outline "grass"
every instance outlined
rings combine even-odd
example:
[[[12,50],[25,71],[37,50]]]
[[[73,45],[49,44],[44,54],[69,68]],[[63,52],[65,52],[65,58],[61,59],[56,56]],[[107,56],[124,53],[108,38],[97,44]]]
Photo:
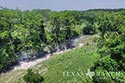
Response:
[[[86,76],[87,70],[91,68],[97,60],[99,56],[97,55],[96,50],[96,45],[94,44],[88,44],[83,47],[74,49],[68,52],[62,53],[64,54],[55,55],[51,57],[47,60],[40,63],[33,67],[33,70],[38,72],[42,72],[41,75],[42,75],[44,79],[43,83],[92,83],[92,80],[88,77],[90,76]],[[0,83],[25,83],[22,78],[23,76],[26,72],[26,70],[19,70],[17,71],[12,71],[0,76]],[[89,41],[88,39],[87,41]]]
[[[0,76],[0,83],[25,83],[24,82],[22,79],[23,74],[24,76],[25,70],[18,70],[16,71],[12,71]],[[20,81],[21,79],[21,82]]]
[[[87,46],[83,46],[85,47],[75,49],[69,52],[67,52],[63,54],[54,56],[49,59],[48,60],[43,62],[44,65],[48,70],[43,76],[45,80],[43,83],[92,83],[92,80],[87,76],[86,75],[88,68],[89,70],[92,65],[93,67],[93,63],[98,59],[97,53],[96,55],[96,50],[95,45],[91,45],[93,44]]]

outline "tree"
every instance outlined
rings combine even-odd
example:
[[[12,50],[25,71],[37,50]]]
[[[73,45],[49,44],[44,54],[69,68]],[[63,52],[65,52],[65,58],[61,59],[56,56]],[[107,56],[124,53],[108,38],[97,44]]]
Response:
[[[41,28],[40,33],[40,37],[42,41],[42,42],[46,43],[45,31],[43,23],[43,21],[41,21],[41,27],[40,25]]]
[[[98,52],[100,56],[101,54],[101,58],[96,63],[94,67],[94,71],[98,73],[99,72],[104,72],[106,71],[111,76],[109,77],[106,76],[107,79],[101,79],[102,76],[97,78],[94,75],[93,80],[96,83],[100,83],[101,80],[102,83],[106,82],[105,83],[113,82],[113,83],[115,82],[120,83],[124,81],[121,79],[125,77],[123,70],[124,72],[125,68],[124,58],[125,52],[125,40],[124,35],[125,37],[124,31],[125,29],[123,28],[125,23],[124,22],[122,19],[123,18],[125,18],[125,16],[124,16],[119,12],[120,13],[116,12],[112,12],[114,13],[108,13],[104,14],[103,20],[100,20],[100,28],[99,28],[101,32],[101,34],[99,38],[98,39],[97,43],[98,47]],[[111,75],[110,72],[121,72],[121,77],[119,77],[115,75]]]

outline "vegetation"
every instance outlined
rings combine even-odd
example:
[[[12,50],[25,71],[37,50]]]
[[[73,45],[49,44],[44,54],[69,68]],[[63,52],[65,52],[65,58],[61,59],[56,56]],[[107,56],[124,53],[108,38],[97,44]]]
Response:
[[[98,50],[99,48],[98,52],[101,57],[97,62],[96,64],[95,62],[94,70],[97,74],[101,72],[101,73],[103,72],[107,72],[108,75],[100,75],[100,77],[98,77],[94,76],[93,79],[95,83],[125,83],[124,79],[125,77],[125,71],[124,73],[125,67],[124,59],[125,51],[125,37],[124,39],[125,35],[124,33],[125,29],[125,26],[124,28],[125,22],[124,23],[123,18],[125,18],[124,10],[122,10],[115,12],[110,13],[112,14],[106,14],[105,17],[102,18],[103,21],[100,20],[100,24],[99,22],[100,27],[99,27],[101,32],[97,42],[98,44]],[[113,74],[110,73],[112,72]]]
[[[40,83],[44,80],[42,76],[41,76],[37,73],[35,73],[31,70],[33,69],[28,69],[27,72],[26,76],[25,74],[23,78],[27,83]]]
[[[92,44],[89,45],[81,48],[76,48],[78,49],[71,50],[71,52],[67,52],[63,54],[54,56],[48,60],[44,62],[45,67],[48,69],[44,75],[43,75],[45,79],[46,80],[42,83],[61,83],[65,82],[74,83],[72,82],[81,83],[92,83],[92,79],[88,78],[90,77],[86,75],[86,74],[89,68],[94,65],[93,63],[97,60],[99,56],[96,53],[96,46]]]
[[[83,27],[84,29],[85,34],[93,34],[96,32],[93,26],[94,26],[96,22],[96,21],[93,20],[96,19],[92,16],[88,18],[88,16],[90,15],[84,14],[84,12],[78,11],[65,11],[57,12],[49,10],[40,10],[38,9],[30,11],[11,10],[9,9],[4,8],[0,10],[0,72],[1,72],[6,69],[8,69],[10,65],[16,64],[19,56],[17,56],[18,54],[22,52],[26,52],[28,54],[29,50],[31,53],[31,54],[35,52],[37,53],[40,52],[44,52],[39,57],[43,56],[44,53],[53,53],[54,51],[58,51],[63,49],[67,49],[71,47],[68,43],[71,39],[80,35],[83,34]],[[89,22],[91,22],[91,26],[92,26],[89,30],[86,30],[83,25],[89,24]],[[50,48],[47,50],[45,50],[46,47]],[[79,30],[78,26],[82,26],[81,27]],[[91,20],[92,18],[93,22],[90,21]]]
[[[45,79],[41,82],[44,83],[56,83],[61,82],[59,83],[68,82],[74,82],[72,81],[81,82],[85,82],[85,83],[87,82],[92,83],[92,79],[89,78],[89,76],[86,76],[87,70],[93,66],[95,61],[97,60],[99,56],[96,53],[97,49],[96,48],[96,44],[94,44],[90,43],[90,44],[85,46],[81,48],[74,49],[68,52],[62,53],[64,54],[55,55],[51,57],[47,60],[38,64],[32,68],[32,71],[35,72],[39,72],[40,76],[41,76]],[[24,75],[25,76],[27,72],[27,70],[20,70],[16,71],[10,72],[0,76],[0,83],[26,83],[23,79]],[[68,74],[62,75],[66,72],[70,72],[69,76]],[[74,72],[75,76],[70,73],[73,72]],[[8,79],[9,80],[4,80],[4,79]],[[87,41],[89,42],[92,40]]]
[[[37,53],[41,53],[39,57],[41,57],[46,53],[51,53],[51,54],[56,51],[67,49],[72,47],[73,46],[69,44],[70,40],[81,35],[89,35],[98,34],[99,37],[95,39],[95,40],[97,44],[97,50],[96,52],[94,47],[90,48],[85,47],[83,48],[73,50],[70,54],[70,52],[61,56],[55,57],[54,59],[54,57],[45,62],[44,65],[49,69],[44,76],[46,80],[44,81],[48,83],[54,81],[55,83],[60,82],[65,82],[69,79],[70,81],[71,77],[61,77],[60,75],[63,71],[67,70],[71,71],[75,71],[80,68],[83,71],[87,71],[85,70],[89,69],[92,63],[95,62],[94,66],[90,68],[92,69],[96,74],[91,81],[91,79],[85,78],[87,79],[83,80],[84,76],[80,78],[84,82],[88,82],[89,79],[92,83],[92,81],[96,83],[124,83],[125,73],[124,71],[125,69],[125,20],[124,22],[125,16],[125,10],[123,9],[113,9],[115,10],[105,9],[92,10],[84,11],[67,11],[69,10],[59,12],[48,10],[41,10],[37,9],[30,11],[28,10],[24,11],[16,10],[12,10],[4,8],[0,9],[0,72],[1,72],[7,69],[18,62],[19,53],[24,52],[26,52],[28,56],[31,56],[34,52]],[[98,76],[97,76],[100,72],[102,73],[106,72],[108,75],[103,76],[102,74]],[[120,76],[115,75],[117,74],[112,74],[112,72],[120,72]],[[101,56],[98,60],[94,57],[98,57],[96,56]],[[55,76],[51,76],[50,74],[57,75]],[[34,74],[31,70],[30,73]],[[91,54],[87,52],[92,52]],[[27,53],[30,51],[30,54]],[[48,48],[47,50],[45,49]],[[82,68],[84,67],[85,69]]]

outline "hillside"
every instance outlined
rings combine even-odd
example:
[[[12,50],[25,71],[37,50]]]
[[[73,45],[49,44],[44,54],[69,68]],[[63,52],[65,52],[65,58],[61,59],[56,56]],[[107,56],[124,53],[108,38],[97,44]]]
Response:
[[[0,11],[0,83],[42,83],[40,82],[47,83],[92,83],[90,82],[97,83],[125,83],[125,24],[125,9],[96,9],[84,11],[79,11],[69,10],[63,11],[41,10],[39,9],[22,11],[18,9],[14,10],[6,8],[2,8]]]
[[[86,44],[85,46],[78,48],[73,49],[69,51],[65,52],[61,54],[57,54],[52,56],[48,59],[44,61],[41,62],[32,68],[35,71],[40,73],[44,78],[44,83],[61,83],[70,82],[70,83],[74,81],[75,79],[76,81],[76,83],[78,82],[82,83],[80,82],[87,82],[87,81],[91,82],[91,78],[90,80],[89,76],[86,76],[87,71],[92,65],[93,67],[94,62],[97,60],[98,56],[96,54],[96,44],[92,43],[92,39],[89,39],[85,42],[89,42],[91,44]],[[26,70],[15,70],[17,71],[12,71],[7,73],[0,76],[0,83],[25,83],[22,78],[22,77],[26,72]],[[64,75],[63,76],[64,72],[74,72],[75,76],[72,75],[72,73],[69,77],[68,74],[65,76]],[[78,72],[80,75],[80,76],[77,74]],[[86,75],[81,75],[84,74]],[[9,80],[4,80],[7,79]]]

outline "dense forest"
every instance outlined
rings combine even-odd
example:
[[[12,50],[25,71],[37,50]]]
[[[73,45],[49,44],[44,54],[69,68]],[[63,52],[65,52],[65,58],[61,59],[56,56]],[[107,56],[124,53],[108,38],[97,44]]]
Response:
[[[84,11],[67,10],[65,11],[57,11],[45,10],[35,9],[31,11],[28,10],[24,11],[16,10],[11,10],[6,8],[0,9],[0,72],[1,72],[6,69],[10,66],[16,64],[18,61],[18,53],[25,51],[27,53],[37,53],[41,53],[39,57],[40,57],[46,53],[51,53],[51,54],[55,51],[57,51],[67,49],[73,47],[68,42],[72,39],[81,35],[90,35],[97,34],[100,36],[94,40],[97,44],[97,51],[100,56],[99,60],[95,63],[94,68],[93,66],[91,70],[95,71],[97,73],[101,71],[105,72],[109,72],[110,77],[106,77],[109,79],[101,79],[101,77],[93,77],[93,82],[98,83],[124,83],[125,78],[124,80],[125,74],[124,72],[125,68],[125,16],[125,10],[123,9],[99,9]],[[121,75],[119,76],[112,75],[110,72],[121,72]],[[48,48],[47,50],[45,49]]]
[[[84,34],[92,34],[96,33],[96,29],[95,27],[97,24],[96,20],[95,15],[88,12],[85,13],[80,11],[63,11],[59,12],[48,10],[39,10],[25,11],[15,10],[4,9],[0,10],[0,39],[1,43],[0,41],[1,50],[0,48],[1,56],[1,60],[0,69],[6,69],[8,66],[17,62],[17,57],[18,59],[17,53],[23,51],[27,51],[31,50],[31,52],[42,52],[46,51],[43,49],[47,46],[49,48],[49,52],[52,53],[54,51],[62,49],[67,49],[70,47],[71,47],[67,42],[71,39],[77,36]]]

